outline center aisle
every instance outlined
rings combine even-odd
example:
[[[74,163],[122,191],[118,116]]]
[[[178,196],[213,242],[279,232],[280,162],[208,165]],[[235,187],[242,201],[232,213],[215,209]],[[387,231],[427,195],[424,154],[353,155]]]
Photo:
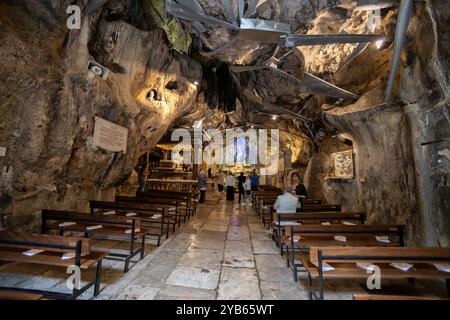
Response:
[[[99,295],[97,299],[197,299],[201,300],[228,299],[276,299],[289,299],[300,300],[307,299],[306,280],[295,283],[286,264],[285,258],[280,256],[278,249],[260,222],[252,211],[251,205],[246,203],[241,204],[223,201],[217,203],[211,201],[199,206],[198,214],[160,247],[132,268],[117,281],[108,285]],[[336,292],[337,288],[327,287],[327,291],[330,299],[343,299],[342,295]],[[341,285],[340,290],[347,291]]]

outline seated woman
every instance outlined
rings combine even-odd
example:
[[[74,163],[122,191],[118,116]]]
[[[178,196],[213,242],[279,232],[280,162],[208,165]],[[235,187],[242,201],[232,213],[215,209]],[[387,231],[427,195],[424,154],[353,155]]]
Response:
[[[295,191],[295,194],[303,198],[307,198],[307,192],[306,188],[302,182],[298,173],[297,172],[293,172],[291,176],[291,184]]]

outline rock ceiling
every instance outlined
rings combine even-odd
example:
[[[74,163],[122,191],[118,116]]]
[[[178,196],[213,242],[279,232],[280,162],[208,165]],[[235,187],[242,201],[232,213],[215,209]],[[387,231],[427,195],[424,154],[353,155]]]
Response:
[[[339,106],[349,105],[369,94],[369,101],[374,104],[382,102],[381,92],[389,74],[389,98],[393,89],[395,72],[386,67],[368,77],[358,79],[358,83],[348,81],[345,73],[351,62],[366,53],[366,68],[370,68],[380,60],[388,64],[392,51],[391,43],[396,39],[396,55],[400,54],[404,35],[411,11],[412,1],[403,1],[400,8],[399,22],[396,36],[397,1],[349,0],[305,0],[301,1],[283,0],[270,1],[260,0],[236,0],[232,1],[214,0],[163,0],[143,2],[153,8],[152,17],[159,5],[159,15],[166,14],[166,23],[160,23],[176,49],[178,37],[174,33],[189,33],[192,38],[192,51],[196,51],[201,61],[212,70],[215,81],[215,92],[225,91],[234,98],[228,111],[228,126],[249,125],[273,126],[272,115],[279,115],[278,127],[288,126],[298,131],[307,139],[314,140],[318,132],[327,126],[322,122],[321,109],[323,104]],[[87,11],[90,13],[109,1],[90,1]],[[232,81],[224,81],[217,72],[217,68],[225,68]],[[120,1],[111,1],[107,5],[106,10],[112,10]],[[374,81],[378,82],[377,97],[372,94]],[[222,107],[220,99],[210,107]],[[175,23],[180,27],[171,29],[166,26]],[[399,61],[397,57],[393,70],[397,70]],[[210,81],[204,89],[212,91]],[[382,49],[378,54],[372,51]]]

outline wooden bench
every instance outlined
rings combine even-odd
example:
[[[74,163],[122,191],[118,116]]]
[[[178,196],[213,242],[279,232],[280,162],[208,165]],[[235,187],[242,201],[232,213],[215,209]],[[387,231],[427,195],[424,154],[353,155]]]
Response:
[[[337,212],[341,211],[341,205],[333,204],[302,204],[300,211],[301,212]]]
[[[322,204],[322,200],[318,199],[311,199],[308,198],[300,200],[302,204],[302,205],[317,204],[319,205]]]
[[[183,219],[183,223],[190,219],[191,216],[195,215],[196,211],[196,203],[193,197],[192,193],[186,192],[164,191],[152,190],[144,192],[136,192],[136,198],[139,198],[146,202],[152,203],[165,202],[163,203],[170,202],[176,204],[176,210],[178,227],[182,226],[181,225],[181,218]]]
[[[181,216],[179,212],[179,207],[180,205],[178,200],[170,199],[152,199],[148,200],[147,198],[143,197],[120,196],[116,196],[115,199],[117,203],[133,203],[139,205],[144,204],[148,209],[144,211],[150,212],[163,211],[164,213],[164,217],[168,225],[168,229],[175,233],[176,226],[180,224]]]
[[[324,279],[367,279],[370,274],[363,268],[358,267],[356,263],[369,263],[375,265],[380,268],[381,274],[381,279],[414,279],[445,280],[450,295],[450,273],[438,270],[433,263],[450,264],[450,248],[418,248],[396,247],[311,247],[308,255],[303,255],[301,261],[308,274],[309,299],[324,299]],[[408,263],[414,265],[410,270],[403,271],[392,266],[391,263]],[[319,292],[317,293],[313,285],[315,278],[319,283]],[[334,270],[325,271],[324,267],[326,262]]]
[[[275,191],[281,191],[281,189],[276,187],[272,185],[259,185],[258,188],[263,190],[266,191],[270,191],[268,190]]]
[[[4,231],[0,231],[0,260],[4,261],[46,265],[51,266],[63,267],[76,266],[85,270],[92,266],[96,265],[96,272],[95,279],[79,289],[75,288],[69,293],[23,288],[13,288],[1,287],[0,290],[7,290],[3,292],[5,298],[30,299],[39,298],[36,296],[43,296],[47,298],[51,298],[74,299],[94,285],[94,296],[98,296],[100,286],[102,260],[109,252],[91,250],[91,243],[89,239],[73,237],[67,237],[37,234],[32,234]],[[29,251],[28,255],[23,254],[30,250],[41,250],[43,251],[32,255]],[[13,291],[15,295],[8,294],[6,291]],[[32,295],[23,295],[23,293],[27,293]]]
[[[170,206],[166,205],[155,205],[146,203],[126,202],[116,202],[94,201],[90,201],[90,206],[91,214],[111,216],[119,216],[140,218],[141,226],[141,231],[145,232],[146,235],[156,237],[157,239],[157,246],[160,246],[161,238],[165,234],[167,240],[169,233],[169,225],[170,221],[166,218]]]
[[[335,212],[341,212],[341,206],[339,205],[311,205],[311,206],[304,208],[305,207],[301,208],[303,209],[297,208],[297,212],[300,213],[308,213],[327,214]],[[273,222],[274,213],[276,213],[276,211],[273,206],[269,202],[266,206],[267,209],[264,213],[264,218],[265,222],[264,225],[268,224],[269,229]]]
[[[366,212],[338,212],[340,213],[328,212],[319,213],[313,212],[309,212],[307,213],[274,213],[274,217],[272,221],[273,231],[273,235],[272,239],[278,244],[276,245],[280,247],[281,255],[283,255],[284,244],[281,240],[286,227],[307,224],[314,224],[319,225],[323,223],[338,224],[364,224],[366,219]]]
[[[328,246],[353,246],[376,247],[393,247],[404,246],[404,225],[351,225],[337,224],[335,225],[309,225],[291,226],[289,234],[283,236],[283,242],[287,249],[287,266],[292,269],[294,280],[297,281],[298,268],[302,266],[301,260],[303,256],[304,252],[308,252],[309,248],[313,246],[327,247]],[[382,243],[381,239],[388,239]]]
[[[260,217],[261,221],[265,227],[267,224],[267,228],[271,228],[270,227],[272,220],[271,214],[275,211],[273,207],[276,200],[276,198],[269,198],[263,197],[265,198],[260,199],[258,208],[259,212],[258,216]]]
[[[109,240],[109,236],[119,237],[128,241],[130,246],[128,253],[109,252],[107,256],[125,258],[124,272],[128,272],[131,259],[140,253],[140,259],[143,259],[145,255],[145,232],[141,231],[141,219],[133,217],[109,216],[97,215],[75,212],[51,210],[44,209],[42,212],[42,223],[41,232],[46,233],[52,230],[58,231],[61,236],[66,232],[71,232],[82,233],[86,239],[93,237]],[[136,247],[136,241],[141,239],[140,247]]]
[[[7,300],[19,300],[26,301],[24,300],[32,301],[41,300],[44,298],[42,294],[24,292],[9,290],[3,289],[5,290],[0,290],[0,300],[4,301]]]
[[[281,194],[281,192],[277,190],[273,191],[252,191],[251,195],[252,197],[252,207],[258,215],[257,208],[258,202],[261,197],[267,196],[276,197]]]
[[[178,217],[178,227],[182,226],[181,225],[181,217],[184,223],[188,220],[195,214],[194,210],[195,206],[195,202],[193,198],[192,200],[193,195],[189,192],[166,191],[156,190],[149,190],[151,191],[139,192],[136,193],[136,198],[140,198],[147,202],[152,202],[156,203],[159,201],[176,203],[176,210]]]

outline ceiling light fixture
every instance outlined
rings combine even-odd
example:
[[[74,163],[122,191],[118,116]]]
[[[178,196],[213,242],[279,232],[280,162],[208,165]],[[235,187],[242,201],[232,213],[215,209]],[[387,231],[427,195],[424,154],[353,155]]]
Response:
[[[376,45],[377,49],[381,49],[383,45],[384,41],[382,40],[378,40],[380,41],[376,41]]]

